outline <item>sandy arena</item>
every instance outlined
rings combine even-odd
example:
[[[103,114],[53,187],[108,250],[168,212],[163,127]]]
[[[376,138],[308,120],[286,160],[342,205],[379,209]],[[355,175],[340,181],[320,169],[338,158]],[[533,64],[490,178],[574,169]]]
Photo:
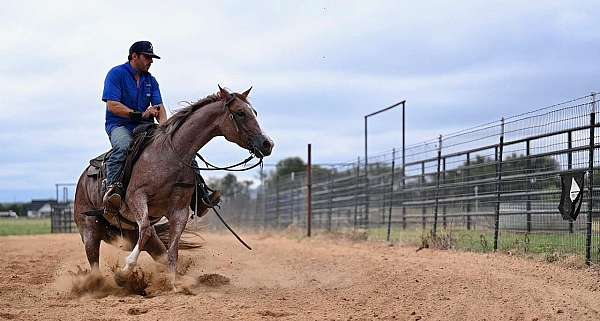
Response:
[[[79,236],[75,234],[14,237],[0,237],[0,319],[17,320],[329,320],[600,320],[600,274],[594,270],[568,267],[563,264],[548,264],[501,254],[481,254],[423,249],[417,253],[413,247],[388,246],[377,242],[355,242],[319,237],[312,239],[293,239],[275,235],[244,235],[255,251],[245,250],[231,235],[207,233],[205,248],[180,252],[180,268],[182,275],[179,279],[177,293],[166,291],[160,270],[144,252],[139,263],[150,282],[145,296],[127,293],[115,285],[111,270],[126,253],[103,244],[101,262],[102,275],[95,279],[88,275],[77,275],[78,267],[88,268]]]

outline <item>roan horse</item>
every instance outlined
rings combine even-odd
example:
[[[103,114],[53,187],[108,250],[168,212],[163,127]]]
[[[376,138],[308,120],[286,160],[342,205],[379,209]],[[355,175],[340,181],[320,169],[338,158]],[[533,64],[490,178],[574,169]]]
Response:
[[[179,240],[188,220],[190,203],[195,185],[195,174],[190,165],[197,152],[214,137],[220,136],[248,150],[259,158],[270,155],[273,147],[273,141],[263,133],[256,118],[256,113],[247,99],[250,89],[241,94],[231,93],[219,86],[219,94],[209,96],[177,112],[166,122],[158,127],[152,140],[144,150],[133,167],[125,198],[120,213],[130,221],[138,223],[138,230],[122,230],[97,217],[86,214],[102,208],[102,200],[98,179],[87,175],[85,170],[77,184],[74,207],[74,219],[78,227],[92,271],[99,270],[99,253],[101,240],[109,243],[120,234],[134,246],[132,251],[127,257],[123,271],[128,272],[136,265],[141,250],[147,251],[155,261],[167,263],[174,282],[177,261]],[[160,240],[155,229],[150,222],[164,216],[168,219],[169,239],[167,246]]]

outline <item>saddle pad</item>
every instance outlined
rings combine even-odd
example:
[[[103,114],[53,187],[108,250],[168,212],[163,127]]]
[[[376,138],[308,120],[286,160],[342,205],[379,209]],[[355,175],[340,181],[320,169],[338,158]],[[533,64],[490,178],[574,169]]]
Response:
[[[89,162],[92,167],[99,168],[101,168],[104,161],[111,155],[112,151],[112,149],[90,160]]]

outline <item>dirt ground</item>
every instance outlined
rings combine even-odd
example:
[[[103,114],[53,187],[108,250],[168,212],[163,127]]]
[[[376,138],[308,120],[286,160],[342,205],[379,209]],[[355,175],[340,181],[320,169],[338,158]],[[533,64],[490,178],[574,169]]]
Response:
[[[319,320],[600,320],[600,274],[592,269],[567,267],[563,264],[549,264],[502,254],[481,254],[423,249],[417,253],[413,247],[390,246],[376,242],[358,242],[320,237],[309,239],[295,239],[277,235],[244,234],[245,239],[254,247],[253,251],[245,250],[231,235],[207,233],[205,248],[182,251],[180,257],[182,275],[178,280],[178,292],[171,292],[151,283],[146,296],[122,293],[113,283],[114,276],[110,269],[127,254],[109,246],[103,246],[101,263],[102,275],[97,279],[90,281],[89,275],[74,275],[78,266],[88,268],[79,235],[57,235],[0,237],[0,319],[23,320]],[[160,283],[160,270],[144,252],[139,263],[151,282]]]

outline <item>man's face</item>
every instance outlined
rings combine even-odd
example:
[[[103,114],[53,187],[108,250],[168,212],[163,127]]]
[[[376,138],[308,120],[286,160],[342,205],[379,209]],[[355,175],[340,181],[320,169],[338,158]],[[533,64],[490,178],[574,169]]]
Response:
[[[132,54],[132,63],[133,67],[141,72],[148,72],[150,67],[153,62],[153,61],[152,57],[146,55],[141,53],[136,53]]]

